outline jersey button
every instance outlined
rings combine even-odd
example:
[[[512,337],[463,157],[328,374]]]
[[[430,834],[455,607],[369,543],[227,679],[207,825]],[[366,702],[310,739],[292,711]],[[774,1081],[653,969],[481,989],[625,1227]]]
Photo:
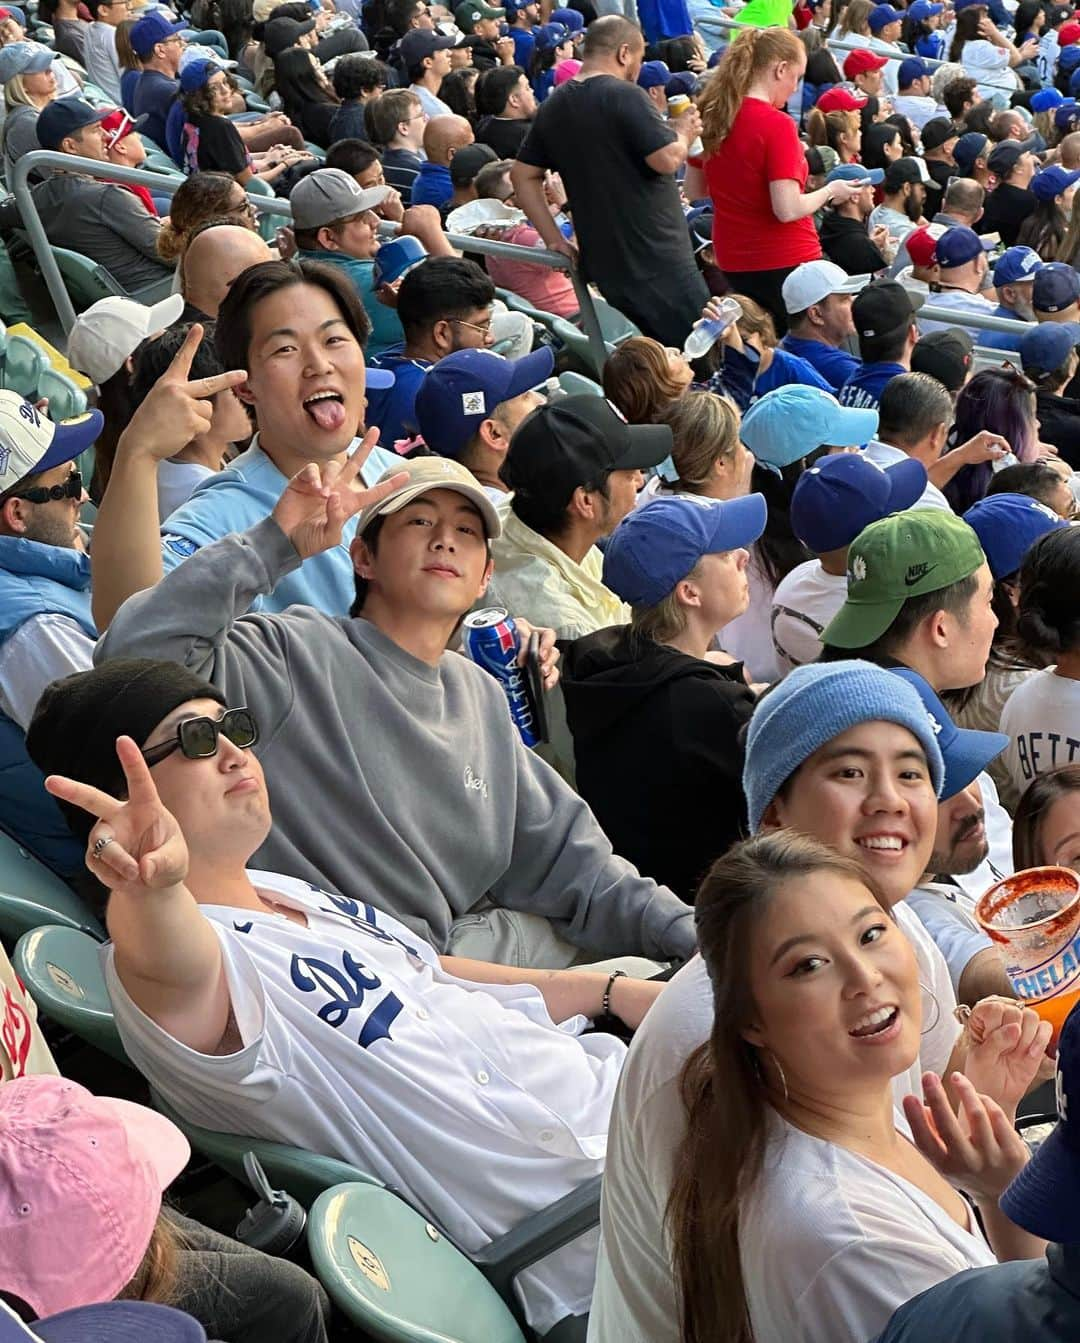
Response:
[[[424,1021],[428,1020],[430,1015],[427,1009],[421,1007],[416,1010],[416,1015],[419,1020]]]
[[[554,1141],[555,1135],[554,1131],[548,1129],[539,1131],[538,1138],[541,1144],[549,1144]]]
[[[487,1085],[490,1079],[488,1073],[484,1070],[479,1070],[476,1075],[476,1081],[481,1085]]]

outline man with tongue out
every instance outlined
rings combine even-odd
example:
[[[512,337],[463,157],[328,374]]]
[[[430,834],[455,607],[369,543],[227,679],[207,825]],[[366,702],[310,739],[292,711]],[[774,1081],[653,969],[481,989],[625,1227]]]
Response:
[[[219,310],[214,340],[225,368],[247,370],[247,378],[236,393],[249,409],[257,430],[248,449],[212,478],[167,519],[159,538],[156,523],[156,461],[149,452],[126,465],[122,514],[132,521],[126,570],[142,577],[125,585],[124,575],[114,575],[123,596],[171,571],[206,544],[255,524],[271,511],[290,479],[307,464],[343,463],[363,432],[367,386],[386,387],[393,384],[393,374],[365,367],[364,348],[371,326],[352,284],[336,270],[305,261],[290,264],[272,261],[248,267],[233,283]],[[353,572],[347,549],[356,525],[351,518],[341,544],[317,556],[257,600],[257,608],[276,612],[299,602],[337,614],[347,611],[353,596]],[[361,468],[361,480],[370,487],[399,457],[373,446]]]

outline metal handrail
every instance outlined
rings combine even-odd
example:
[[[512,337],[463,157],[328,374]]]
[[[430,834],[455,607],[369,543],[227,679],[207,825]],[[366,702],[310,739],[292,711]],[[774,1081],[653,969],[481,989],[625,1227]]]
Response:
[[[936,307],[930,301],[918,309],[918,319],[925,318],[958,327],[968,327],[1005,332],[1022,336],[1032,329],[1032,324],[1018,319],[1009,319],[943,307]]]
[[[186,179],[139,169],[133,169],[47,150],[36,150],[25,155],[14,164],[12,189],[23,225],[65,334],[72,328],[76,315],[34,200],[28,178],[37,168],[50,168],[79,173],[99,180],[146,187],[171,197]],[[599,366],[606,357],[606,347],[592,298],[576,267],[562,253],[462,235],[448,234],[449,243],[460,249],[568,272],[578,300],[582,327]],[[277,197],[246,193],[247,199],[256,211],[281,217],[287,223],[292,217],[290,203]]]

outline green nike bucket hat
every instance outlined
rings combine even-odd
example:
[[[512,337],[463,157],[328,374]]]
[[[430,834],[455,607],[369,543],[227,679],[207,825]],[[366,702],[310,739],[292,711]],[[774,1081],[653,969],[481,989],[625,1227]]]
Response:
[[[944,589],[974,574],[986,561],[976,532],[957,515],[934,509],[910,509],[869,524],[850,545],[847,563],[847,599],[822,635],[824,645],[846,649],[861,649],[874,642],[888,630],[907,599]]]

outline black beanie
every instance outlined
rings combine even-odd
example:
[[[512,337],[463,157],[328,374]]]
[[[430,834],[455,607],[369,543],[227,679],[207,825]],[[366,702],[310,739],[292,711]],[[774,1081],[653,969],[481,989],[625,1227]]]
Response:
[[[114,747],[118,736],[128,735],[141,747],[157,725],[178,706],[192,699],[212,699],[228,708],[224,695],[211,684],[176,663],[146,659],[116,659],[86,672],[78,673],[53,682],[42,692],[27,732],[26,744],[29,755],[44,774],[60,774],[93,786],[116,797],[125,795],[126,781]],[[97,819],[90,814],[60,800],[59,805],[75,836],[85,841]]]

